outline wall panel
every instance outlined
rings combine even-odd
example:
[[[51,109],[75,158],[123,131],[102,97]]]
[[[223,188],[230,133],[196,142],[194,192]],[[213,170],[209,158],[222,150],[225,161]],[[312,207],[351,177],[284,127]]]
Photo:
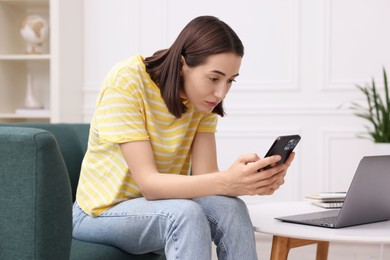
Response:
[[[382,78],[381,71],[383,66],[389,66],[390,48],[390,38],[380,36],[381,32],[386,32],[390,21],[390,16],[388,15],[389,1],[385,0],[377,0],[373,2],[364,0],[352,1],[341,1],[327,0],[324,7],[325,15],[325,30],[324,34],[325,54],[325,64],[324,68],[325,78],[325,90],[342,89],[351,90],[356,83],[362,84],[373,76],[380,79]]]

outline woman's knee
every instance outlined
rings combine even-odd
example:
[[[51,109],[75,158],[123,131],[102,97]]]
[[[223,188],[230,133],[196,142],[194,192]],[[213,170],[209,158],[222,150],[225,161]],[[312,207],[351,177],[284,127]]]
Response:
[[[237,214],[243,214],[247,215],[248,214],[248,210],[246,205],[244,201],[237,197],[222,197],[223,203],[230,209],[232,213]]]
[[[219,196],[209,196],[211,197],[207,197],[196,199],[195,199],[206,213],[207,214],[215,215],[216,214],[230,215],[233,214],[240,214],[242,213],[247,214],[248,211],[245,202],[241,200],[241,199],[237,197]]]
[[[174,204],[172,208],[170,208],[170,212],[169,214],[173,216],[177,221],[182,220],[180,221],[195,222],[198,224],[203,222],[203,223],[207,224],[207,219],[204,212],[203,211],[199,204],[192,200],[188,200],[184,199],[182,200],[175,200],[175,206]]]
[[[208,220],[201,207],[195,202],[191,200],[176,200],[170,209],[169,216],[172,222],[172,227],[168,230],[167,237],[176,236],[173,234],[180,234],[183,236],[187,237],[186,239],[195,243],[200,244],[204,243],[203,246],[207,246],[208,243],[211,243],[211,232]]]

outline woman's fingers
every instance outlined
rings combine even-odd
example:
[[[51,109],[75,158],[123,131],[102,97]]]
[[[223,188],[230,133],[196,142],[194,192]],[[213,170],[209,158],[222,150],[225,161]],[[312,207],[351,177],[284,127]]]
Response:
[[[244,164],[252,163],[257,161],[261,158],[255,153],[251,153],[249,154],[241,155],[238,159],[238,161]]]
[[[293,152],[284,164],[276,164],[282,158],[278,155],[272,156],[260,159],[258,155],[254,153],[239,156],[235,163],[231,166],[229,170],[232,174],[232,177],[230,182],[232,186],[232,190],[231,194],[236,195],[268,195],[272,194],[277,190],[285,183],[284,179],[288,168],[293,160],[295,155]],[[263,168],[269,165],[275,165],[268,169]],[[257,171],[260,169],[264,169],[260,172]]]

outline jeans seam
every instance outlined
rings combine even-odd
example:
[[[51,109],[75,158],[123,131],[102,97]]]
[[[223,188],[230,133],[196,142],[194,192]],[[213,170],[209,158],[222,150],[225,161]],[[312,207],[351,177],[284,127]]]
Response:
[[[218,226],[218,222],[214,217],[210,215],[206,215],[207,219],[214,225],[215,225],[216,229],[215,230],[216,234],[220,235],[221,238],[222,238],[225,232],[224,231],[224,230],[219,227]],[[225,246],[222,240],[223,239],[220,239],[219,244],[220,245],[217,245],[223,254],[227,255],[227,251]],[[215,241],[214,242],[215,244]]]
[[[178,257],[177,253],[179,250],[177,246],[178,237],[176,233],[175,232],[177,228],[175,225],[175,221],[173,220],[171,215],[162,213],[157,213],[133,214],[124,212],[118,213],[107,213],[107,212],[102,214],[98,217],[103,217],[107,218],[114,217],[146,217],[161,216],[167,218],[170,222],[171,224],[169,229],[170,231],[171,229],[173,243],[173,247],[176,253],[175,259],[179,259],[179,255]],[[170,233],[169,231],[167,232]]]
[[[171,217],[169,214],[159,213],[145,213],[143,214],[139,213],[135,214],[123,212],[119,213],[104,213],[98,216],[99,217],[128,217],[132,216],[139,217],[157,216],[161,216],[165,217],[171,221],[172,224],[175,221],[172,221]]]

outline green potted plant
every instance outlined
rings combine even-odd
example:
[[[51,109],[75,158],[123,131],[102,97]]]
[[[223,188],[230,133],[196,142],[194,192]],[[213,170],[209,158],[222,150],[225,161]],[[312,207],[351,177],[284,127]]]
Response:
[[[360,117],[368,121],[370,125],[366,126],[367,132],[366,134],[360,135],[360,137],[372,139],[376,144],[386,144],[390,147],[390,102],[389,89],[386,71],[383,67],[384,91],[384,95],[382,99],[380,91],[378,91],[374,78],[372,78],[371,84],[368,83],[364,86],[357,85],[358,89],[364,94],[367,104],[364,106],[360,104],[355,102],[351,103],[351,108],[356,116]],[[390,154],[390,150],[386,153]]]

